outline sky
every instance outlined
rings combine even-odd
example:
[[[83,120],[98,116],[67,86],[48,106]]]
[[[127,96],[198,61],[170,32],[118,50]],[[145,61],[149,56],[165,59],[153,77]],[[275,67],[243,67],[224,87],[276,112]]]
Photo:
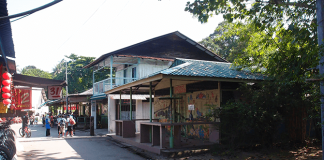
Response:
[[[176,31],[178,31],[197,42],[209,36],[223,19],[221,15],[212,17],[208,23],[202,24],[188,12],[184,11],[187,0],[88,0],[64,0],[54,5],[11,23],[14,44],[16,55],[16,63],[17,69],[21,69],[26,66],[33,65],[40,69],[48,72],[52,72],[54,67],[67,55],[73,53],[77,55],[97,58],[104,54],[156,37]],[[9,16],[15,14],[30,10],[46,4],[54,0],[7,0]]]

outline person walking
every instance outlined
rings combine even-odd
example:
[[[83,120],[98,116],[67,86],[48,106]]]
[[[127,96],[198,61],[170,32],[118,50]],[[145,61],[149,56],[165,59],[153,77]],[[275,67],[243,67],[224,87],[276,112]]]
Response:
[[[70,120],[74,118],[73,117],[72,115],[68,115],[67,121],[67,125],[68,129],[67,127],[66,138],[69,133],[72,138],[73,136],[73,132],[72,128],[73,124],[70,123]]]
[[[50,119],[50,126],[53,127],[54,125],[54,118],[52,113],[51,112]]]
[[[60,133],[60,125],[59,124],[62,117],[60,116],[62,115],[58,115],[58,119],[57,117],[56,121],[58,132],[59,135]]]
[[[51,126],[50,125],[50,121],[49,116],[47,116],[45,121],[46,131],[46,136],[50,136],[50,130]]]
[[[44,114],[42,118],[43,128],[45,125],[45,120],[46,118]]]
[[[66,123],[65,117],[64,119],[61,115],[60,117],[60,120],[58,121],[58,125],[60,128],[58,136],[58,138],[60,138],[60,134],[62,134],[62,138],[64,138]]]
[[[28,118],[29,120],[28,113],[27,111],[24,116],[22,118],[22,127],[23,137],[25,134],[25,127],[27,127],[28,123]]]

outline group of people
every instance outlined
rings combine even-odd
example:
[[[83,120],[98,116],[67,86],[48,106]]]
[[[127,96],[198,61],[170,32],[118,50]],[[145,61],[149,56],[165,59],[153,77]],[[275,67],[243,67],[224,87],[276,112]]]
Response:
[[[62,134],[62,138],[64,138],[64,134],[67,138],[68,134],[69,134],[72,138],[74,134],[75,136],[75,122],[76,122],[72,114],[59,114],[56,119],[56,122],[58,130],[58,135],[59,139],[61,134]],[[54,126],[54,119],[52,115],[47,115],[45,116],[47,117],[43,116],[43,128],[45,125],[46,129],[46,136],[50,136],[50,128]],[[66,132],[66,136],[65,134]]]

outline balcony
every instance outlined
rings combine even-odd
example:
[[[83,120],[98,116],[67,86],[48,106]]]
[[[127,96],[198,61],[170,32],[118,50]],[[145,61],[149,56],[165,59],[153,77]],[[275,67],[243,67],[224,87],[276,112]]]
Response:
[[[137,78],[128,78],[120,77],[122,78],[113,77],[112,80],[112,86],[111,83],[110,78],[94,83],[93,87],[94,89],[94,94],[92,95],[104,94],[105,92],[114,88],[137,80]]]

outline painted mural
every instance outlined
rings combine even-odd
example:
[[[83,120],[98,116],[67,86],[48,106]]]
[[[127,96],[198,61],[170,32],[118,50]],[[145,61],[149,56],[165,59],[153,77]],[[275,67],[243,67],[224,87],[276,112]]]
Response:
[[[173,100],[173,107],[175,107],[176,112],[174,118],[175,118],[174,122],[187,122],[189,123],[193,121],[197,122],[202,121],[206,121],[206,115],[210,110],[209,106],[213,106],[220,107],[220,102],[219,91],[216,89],[212,90],[198,91],[197,92],[189,93],[174,95],[176,97],[182,97],[182,99],[177,100]],[[203,139],[209,139],[209,124],[205,124],[203,125],[182,125],[182,131],[187,137]],[[155,110],[154,114],[155,118],[159,119],[160,122],[170,122],[170,100],[161,100],[157,97],[155,97],[154,102],[154,110]],[[194,105],[193,110],[188,110],[188,105]]]
[[[155,119],[159,119],[159,122],[170,122],[170,117],[171,107],[170,109],[171,105],[170,100],[161,100],[157,97],[155,97],[154,100],[154,113]]]

